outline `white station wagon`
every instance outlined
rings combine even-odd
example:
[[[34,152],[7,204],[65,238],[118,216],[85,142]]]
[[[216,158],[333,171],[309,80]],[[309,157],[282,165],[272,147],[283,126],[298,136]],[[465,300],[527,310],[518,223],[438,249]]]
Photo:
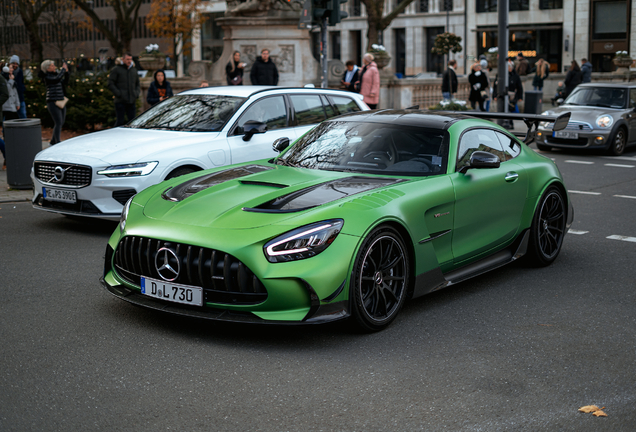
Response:
[[[77,137],[43,150],[35,158],[32,174],[34,186],[33,208],[70,215],[118,219],[127,200],[138,192],[161,181],[195,171],[232,164],[273,157],[277,154],[272,145],[278,138],[287,138],[292,142],[323,120],[342,114],[369,109],[358,94],[335,90],[311,88],[287,88],[261,86],[205,87],[185,91],[153,107],[124,126]]]

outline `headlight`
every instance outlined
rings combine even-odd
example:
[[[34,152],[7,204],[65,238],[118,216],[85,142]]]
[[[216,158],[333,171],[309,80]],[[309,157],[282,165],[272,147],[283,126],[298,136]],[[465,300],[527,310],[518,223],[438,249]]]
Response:
[[[124,230],[126,225],[126,221],[131,204],[134,197],[133,195],[126,203],[123,208],[120,220],[120,229],[123,233]]]
[[[272,263],[299,260],[312,257],[324,251],[335,239],[342,228],[344,221],[340,219],[335,219],[308,225],[288,232],[268,242],[264,247],[264,252],[267,259]]]
[[[599,117],[598,117],[596,121],[596,123],[599,127],[603,128],[607,128],[612,126],[613,122],[613,118],[611,116],[607,115],[603,115]]]
[[[111,177],[117,177],[140,176],[147,175],[151,173],[155,168],[158,164],[158,162],[143,162],[145,163],[140,163],[121,165],[111,166],[103,170],[97,172],[97,174],[104,175]]]

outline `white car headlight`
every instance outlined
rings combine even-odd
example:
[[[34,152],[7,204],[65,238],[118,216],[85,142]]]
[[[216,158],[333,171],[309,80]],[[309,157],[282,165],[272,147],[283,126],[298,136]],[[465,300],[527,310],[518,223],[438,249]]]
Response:
[[[120,220],[120,229],[123,233],[124,230],[126,225],[126,221],[131,204],[134,197],[133,195],[126,203],[123,208]]]
[[[613,122],[613,118],[611,116],[607,115],[603,115],[599,117],[598,117],[596,121],[596,123],[599,127],[603,128],[607,128],[612,126]]]
[[[325,250],[335,239],[341,230],[343,225],[344,221],[340,219],[334,219],[307,225],[302,227],[288,232],[268,242],[264,247],[264,252],[267,259],[272,263],[294,261],[309,258],[314,256]]]
[[[158,162],[147,162],[130,164],[122,165],[111,166],[103,170],[96,172],[100,175],[105,175],[109,177],[118,177],[141,176],[150,174],[155,168],[158,164]]]

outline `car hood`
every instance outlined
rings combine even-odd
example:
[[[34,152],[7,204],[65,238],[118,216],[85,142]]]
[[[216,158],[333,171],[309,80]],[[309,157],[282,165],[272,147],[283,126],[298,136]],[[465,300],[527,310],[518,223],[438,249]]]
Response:
[[[36,156],[36,160],[43,161],[53,161],[92,165],[113,165],[140,162],[146,162],[149,157],[154,157],[158,152],[176,147],[202,142],[208,142],[218,137],[219,132],[188,132],[140,129],[120,127],[72,138],[42,151]]]
[[[546,115],[558,115],[567,112],[571,112],[570,122],[576,121],[589,123],[594,129],[598,129],[596,122],[599,116],[606,114],[612,116],[615,120],[620,117],[625,110],[623,109],[615,109],[603,107],[577,106],[575,105],[563,105],[546,111]]]
[[[144,213],[146,217],[161,220],[166,222],[224,229],[237,229],[254,228],[280,222],[306,212],[350,196],[401,182],[406,180],[384,177],[355,175],[355,174],[278,166],[266,164],[246,164],[222,170],[187,176],[184,180],[162,184],[155,187],[154,192],[144,205]]]

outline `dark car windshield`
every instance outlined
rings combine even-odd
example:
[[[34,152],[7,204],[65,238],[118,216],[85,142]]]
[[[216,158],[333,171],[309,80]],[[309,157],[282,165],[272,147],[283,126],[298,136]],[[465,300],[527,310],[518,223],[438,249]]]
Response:
[[[569,104],[585,106],[594,106],[612,108],[625,108],[627,97],[627,89],[622,88],[600,87],[577,87],[566,100],[565,103]]]
[[[132,128],[178,130],[183,131],[219,131],[231,117],[246,98],[217,95],[178,95],[168,99],[145,112],[130,122],[127,126]]]
[[[425,176],[446,173],[448,149],[444,142],[444,130],[377,123],[342,121],[325,121],[301,138],[282,156],[278,159],[276,163],[298,167],[326,170],[407,176]]]

